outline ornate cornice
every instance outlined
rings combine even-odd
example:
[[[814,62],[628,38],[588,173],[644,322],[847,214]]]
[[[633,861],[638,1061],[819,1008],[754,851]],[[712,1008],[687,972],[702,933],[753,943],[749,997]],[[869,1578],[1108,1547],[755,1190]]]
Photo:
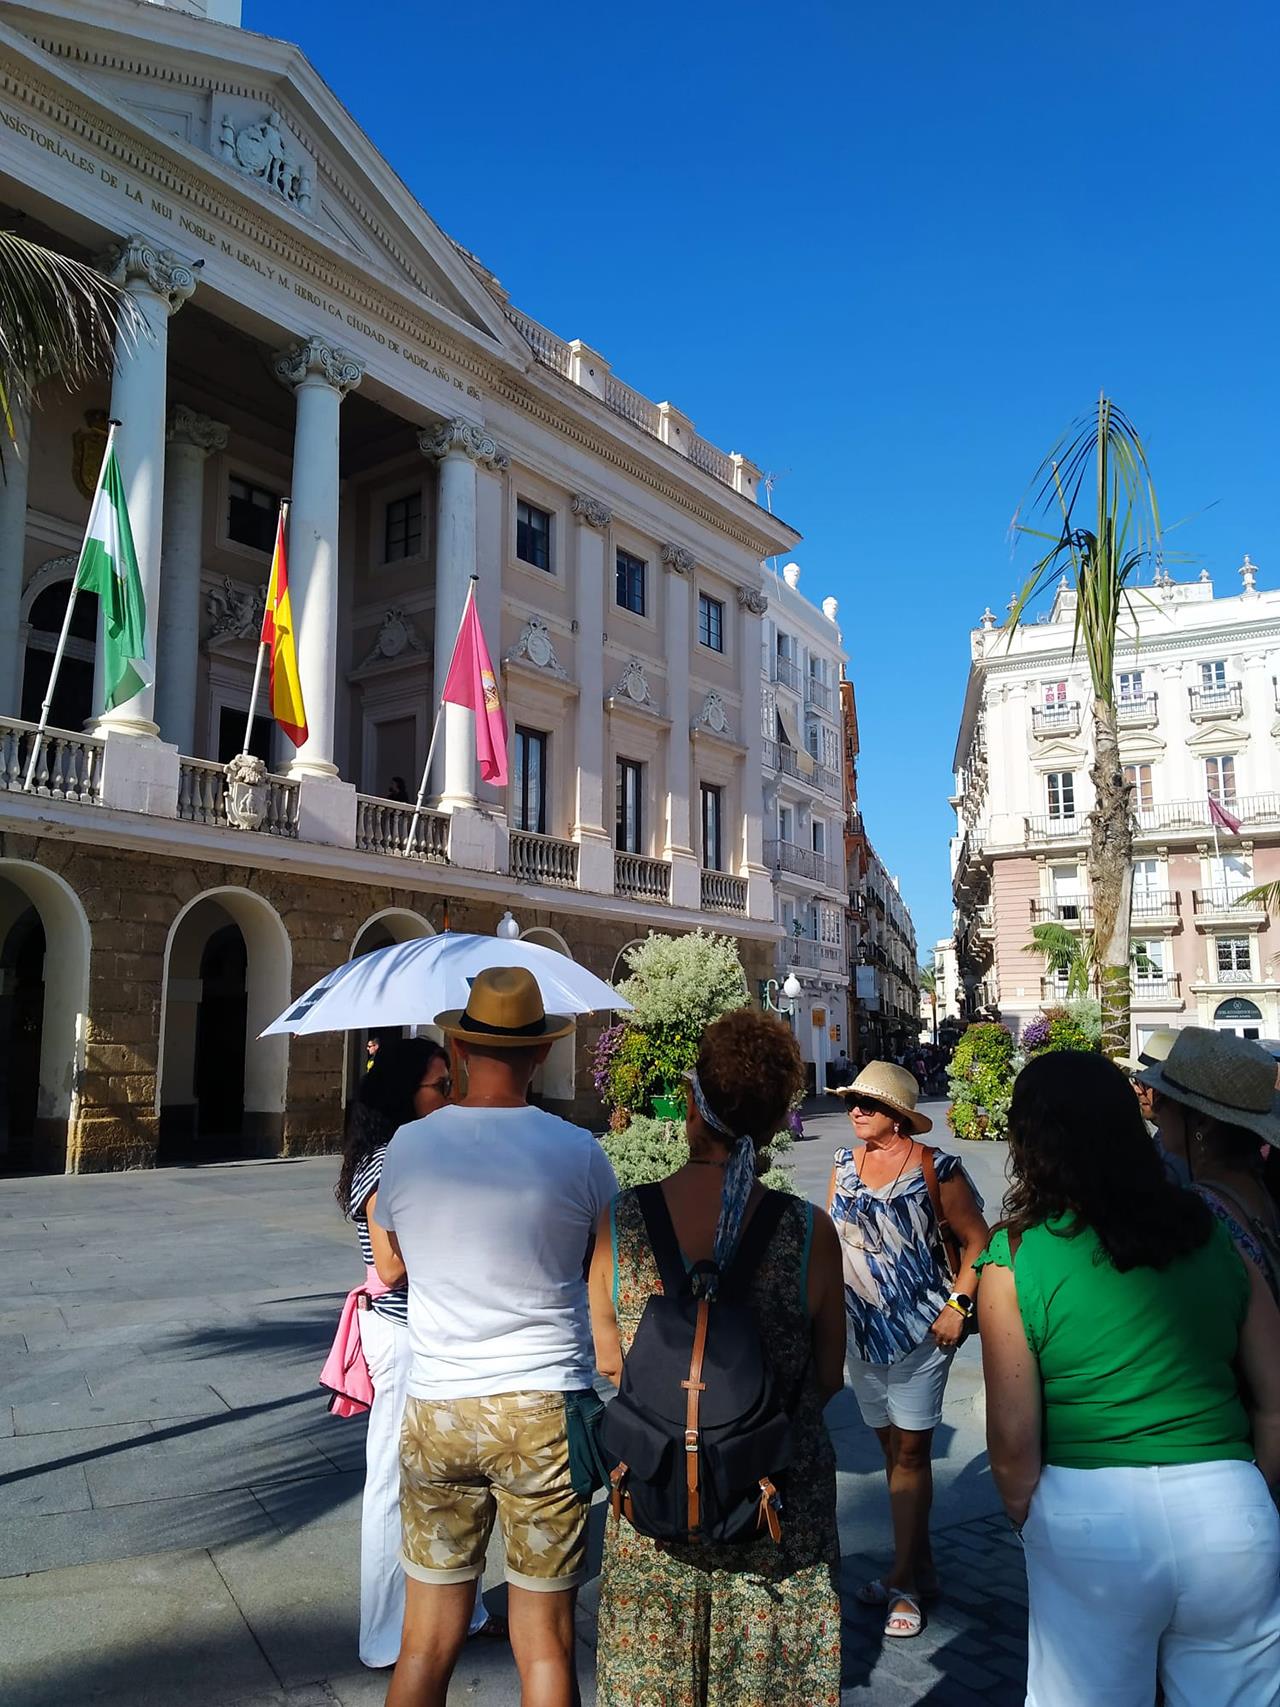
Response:
[[[612,512],[607,505],[588,495],[579,493],[572,496],[572,513],[577,520],[596,529],[608,527],[612,520]]]
[[[323,380],[344,396],[359,385],[365,374],[364,365],[347,351],[332,345],[319,336],[313,335],[298,340],[276,354],[271,364],[277,379],[293,389],[312,379]]]
[[[693,553],[684,547],[669,543],[661,546],[661,561],[666,568],[680,575],[689,575],[695,567],[695,559]]]
[[[768,601],[765,595],[755,589],[747,587],[739,587],[737,591],[737,602],[739,607],[752,616],[763,617],[768,609]]]
[[[450,454],[460,454],[497,472],[510,468],[510,455],[498,446],[492,435],[486,430],[458,417],[418,433],[419,448],[423,455],[435,460],[441,460]]]
[[[229,427],[180,403],[170,405],[165,436],[169,441],[190,445],[206,453],[224,449],[228,443]]]
[[[170,314],[174,313],[191,297],[197,282],[197,273],[192,264],[170,249],[161,249],[145,236],[134,234],[114,245],[98,260],[98,268],[116,284],[122,286],[142,284],[164,301]]]

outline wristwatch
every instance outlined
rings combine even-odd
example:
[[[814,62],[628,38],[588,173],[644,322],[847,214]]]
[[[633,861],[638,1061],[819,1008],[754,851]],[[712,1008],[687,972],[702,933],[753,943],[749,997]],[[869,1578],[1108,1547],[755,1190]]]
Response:
[[[967,1294],[959,1293],[953,1293],[947,1300],[948,1305],[959,1312],[967,1319],[973,1314],[975,1306],[973,1298]]]

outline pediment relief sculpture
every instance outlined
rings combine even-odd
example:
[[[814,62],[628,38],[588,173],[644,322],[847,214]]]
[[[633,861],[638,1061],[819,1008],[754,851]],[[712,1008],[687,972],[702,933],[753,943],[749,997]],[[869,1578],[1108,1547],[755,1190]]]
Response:
[[[314,167],[296,147],[280,114],[269,110],[256,122],[238,127],[230,114],[224,113],[220,123],[217,146],[219,156],[245,174],[260,181],[307,215],[312,209],[315,188]]]
[[[733,740],[731,727],[727,713],[720,695],[713,690],[708,692],[697,716],[691,724],[691,734],[708,731],[728,740]]]
[[[220,584],[210,589],[206,602],[206,614],[211,619],[208,637],[209,642],[242,639],[257,642],[260,636],[266,596],[266,585],[247,586],[224,576]]]
[[[628,661],[608,699],[610,703],[618,702],[625,706],[648,711],[657,715],[658,707],[653,697],[644,667],[639,659],[633,658]]]
[[[568,680],[568,674],[559,663],[549,629],[546,623],[537,617],[531,617],[526,623],[518,641],[504,657],[504,665],[523,661],[559,680]]]
[[[361,669],[380,663],[397,662],[409,656],[424,654],[428,648],[412,619],[398,607],[386,610],[376,638],[360,665]]]

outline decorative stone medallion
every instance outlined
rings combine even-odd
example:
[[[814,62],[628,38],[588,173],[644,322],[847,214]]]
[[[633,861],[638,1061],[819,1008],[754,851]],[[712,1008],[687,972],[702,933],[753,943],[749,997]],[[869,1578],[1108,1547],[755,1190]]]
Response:
[[[645,670],[639,659],[632,658],[627,663],[613,691],[612,699],[623,699],[630,705],[656,713],[658,708],[653,698]]]
[[[218,154],[247,176],[257,179],[304,213],[311,212],[314,196],[314,173],[311,163],[295,149],[280,114],[269,109],[258,122],[237,128],[231,116],[224,113],[219,128]]]
[[[407,617],[399,607],[386,611],[376,639],[362,662],[361,668],[380,662],[392,662],[407,654],[425,653],[426,646],[411,617]]]
[[[568,680],[567,674],[558,661],[549,629],[545,622],[535,616],[527,621],[517,643],[506,655],[504,662],[511,663],[522,659],[561,680]]]
[[[696,734],[701,730],[707,730],[726,739],[732,739],[731,726],[723,702],[717,692],[711,691],[706,695],[699,713],[691,725],[691,732]]]
[[[226,780],[225,807],[229,824],[243,830],[256,830],[265,819],[267,800],[267,770],[263,759],[249,753],[239,753],[225,767]]]

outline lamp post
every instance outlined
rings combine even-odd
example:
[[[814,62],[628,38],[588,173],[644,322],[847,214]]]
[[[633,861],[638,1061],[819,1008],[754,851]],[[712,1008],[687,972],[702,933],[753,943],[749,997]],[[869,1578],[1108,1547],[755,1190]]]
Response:
[[[764,1009],[789,1018],[793,1015],[795,1002],[802,992],[802,986],[793,971],[785,979],[780,985],[776,979],[770,978],[764,982],[762,996]],[[779,995],[787,999],[784,1002],[778,1000]]]

